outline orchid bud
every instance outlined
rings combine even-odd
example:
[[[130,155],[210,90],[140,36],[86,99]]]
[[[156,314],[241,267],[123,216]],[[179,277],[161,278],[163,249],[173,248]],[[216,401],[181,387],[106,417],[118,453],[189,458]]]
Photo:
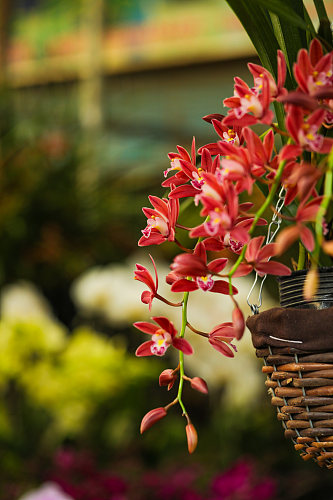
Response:
[[[150,411],[143,417],[140,428],[140,432],[141,434],[151,427],[158,421],[160,420],[167,415],[165,408],[161,407],[154,409]]]
[[[244,317],[242,312],[238,306],[237,306],[233,309],[232,318],[233,326],[236,340],[240,340],[242,338],[245,328],[245,322]]]
[[[306,300],[311,300],[314,296],[315,295],[318,288],[319,280],[318,272],[316,268],[311,268],[308,272],[305,279],[303,290],[303,295]]]
[[[191,387],[196,390],[202,393],[207,394],[208,392],[208,388],[207,384],[204,379],[197,377],[195,377],[190,380]]]
[[[189,423],[186,427],[186,433],[189,453],[192,454],[195,450],[198,442],[198,438],[196,430],[192,423]]]
[[[177,376],[174,371],[175,370],[169,369],[164,369],[166,370],[162,371],[159,377],[159,385],[162,386],[168,386],[168,390],[170,390],[172,388],[177,377]]]

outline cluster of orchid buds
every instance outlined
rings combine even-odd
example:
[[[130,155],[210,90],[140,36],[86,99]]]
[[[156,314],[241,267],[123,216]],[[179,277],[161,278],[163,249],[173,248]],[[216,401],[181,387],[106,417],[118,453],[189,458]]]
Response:
[[[217,134],[217,140],[197,149],[194,137],[190,153],[180,145],[175,153],[169,153],[170,167],[165,170],[162,185],[167,191],[166,197],[148,196],[152,208],[142,208],[148,221],[138,244],[142,246],[159,245],[165,242],[173,242],[182,251],[173,260],[170,273],[165,277],[173,292],[184,293],[182,302],[171,302],[158,293],[158,276],[153,257],[154,278],[146,267],[137,264],[134,277],[149,287],[141,294],[141,300],[151,309],[153,300],[159,300],[173,307],[181,308],[179,333],[171,321],[165,317],[152,317],[153,322],[136,322],[133,326],[150,336],[150,340],[138,346],[136,356],[164,355],[169,347],[179,350],[179,363],[176,369],[167,369],[160,374],[159,384],[169,389],[179,380],[178,395],[168,406],[154,409],[145,415],[141,424],[141,433],[166,416],[172,406],[179,404],[187,423],[186,430],[189,452],[193,453],[197,443],[197,434],[182,401],[183,382],[188,381],[194,389],[207,394],[207,384],[200,377],[188,378],[184,371],[184,355],[191,355],[194,351],[185,337],[187,329],[205,338],[211,346],[225,356],[232,357],[237,350],[234,341],[241,340],[245,327],[244,316],[236,300],[237,289],[232,282],[233,278],[247,275],[254,271],[260,275],[288,275],[292,270],[282,263],[270,259],[283,253],[296,241],[301,249],[296,267],[302,269],[307,255],[310,269],[305,289],[308,298],[315,293],[318,267],[322,253],[333,256],[333,240],[328,241],[327,216],[332,199],[333,169],[332,138],[328,137],[333,123],[333,83],[332,52],[324,54],[320,41],[314,38],[308,50],[300,50],[292,72],[298,87],[290,92],[285,87],[287,69],[283,52],[277,51],[277,82],[268,70],[256,64],[247,64],[254,81],[251,88],[241,78],[235,77],[234,96],[224,100],[224,106],[229,108],[228,115],[212,114],[204,117],[205,121],[211,124]],[[218,325],[208,332],[199,331],[188,321],[187,305],[191,293],[199,289],[204,292],[219,293],[231,299],[231,320]],[[273,206],[280,188],[284,189],[287,215],[281,215],[285,223],[275,242],[265,242],[265,236],[255,235],[256,227],[268,224],[262,215]],[[201,223],[195,227],[190,228],[180,224],[180,201],[184,198],[192,198],[194,204],[200,207]],[[253,203],[243,200],[253,192],[254,185],[266,190],[265,200],[255,212]],[[284,118],[282,123],[275,123],[271,103],[281,105]],[[194,241],[193,249],[185,248],[181,237],[185,231]],[[258,124],[266,125],[266,129],[260,136],[249,127]],[[227,249],[230,259],[220,255]],[[210,259],[214,252],[218,258]]]

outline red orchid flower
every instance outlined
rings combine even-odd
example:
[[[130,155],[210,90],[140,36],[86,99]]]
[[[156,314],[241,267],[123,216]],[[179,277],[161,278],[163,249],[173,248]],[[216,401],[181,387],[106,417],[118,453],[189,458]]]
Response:
[[[276,248],[276,243],[270,243],[261,248],[265,238],[264,236],[259,236],[250,240],[245,251],[245,257],[246,263],[241,263],[234,274],[234,276],[244,276],[250,273],[254,269],[261,275],[267,274],[278,275],[290,275],[291,271],[288,267],[281,263],[268,260],[277,253]]]
[[[235,182],[236,191],[239,193],[245,190],[251,193],[253,185],[255,181],[251,174],[253,163],[248,149],[243,147],[237,147],[232,144],[220,141],[218,144],[220,148],[220,154],[224,155],[221,161],[221,169],[218,173],[218,179],[220,183],[225,183],[226,181]]]
[[[269,83],[269,89],[271,98],[276,98],[286,94],[287,90],[283,87],[285,82],[286,76],[286,63],[284,55],[282,51],[278,49],[277,54],[277,84],[269,71],[263,67],[259,65],[252,63],[248,63],[248,67],[253,76],[255,85],[254,87],[259,93],[262,88],[264,74],[267,78]]]
[[[193,254],[178,254],[171,265],[172,272],[168,276],[168,282],[172,284],[171,291],[178,292],[193,291],[199,289],[228,295],[230,293],[229,289],[229,285],[226,281],[220,280],[214,280],[212,276],[224,269],[228,261],[226,258],[219,258],[214,260],[207,264],[207,257],[204,245],[201,241],[197,245]],[[233,286],[233,293],[237,294],[238,290]],[[192,276],[193,280],[185,279]]]
[[[293,161],[287,163],[283,171],[282,180],[283,185],[286,190],[285,203],[286,207],[288,205],[297,197],[302,201],[306,201],[311,195],[316,196],[315,186],[318,180],[323,174],[322,170],[316,166],[305,162],[297,163]]]
[[[277,168],[279,163],[279,156],[277,155],[272,159],[274,147],[274,134],[272,130],[267,133],[262,142],[255,132],[247,127],[244,130],[244,135],[252,166],[251,167],[251,173],[255,178],[262,177],[267,171],[267,167],[272,168]]]
[[[297,240],[300,239],[307,250],[310,252],[314,251],[315,243],[313,233],[305,224],[307,222],[314,222],[322,200],[323,196],[318,196],[308,203],[302,202],[299,206],[295,218],[296,224],[287,227],[281,231],[276,240],[276,254],[281,254],[292,244]]]
[[[150,356],[152,355],[163,356],[170,345],[181,351],[185,354],[189,355],[193,353],[193,349],[187,340],[176,336],[177,332],[172,322],[165,317],[151,317],[158,325],[148,322],[137,322],[133,324],[139,330],[152,336],[152,340],[145,342],[138,347],[135,354],[140,357],[143,356]]]
[[[227,127],[238,126],[248,126],[259,122],[265,124],[271,124],[274,116],[272,111],[269,108],[271,100],[269,80],[267,74],[263,74],[260,94],[256,88],[250,89],[248,85],[241,79],[237,77],[235,78],[234,97],[227,98],[223,102],[224,106],[231,108],[222,123]]]
[[[208,340],[210,344],[215,349],[222,354],[228,357],[234,357],[234,353],[229,346],[231,346],[236,353],[237,351],[236,346],[230,342],[235,338],[235,333],[232,322],[225,322],[214,327],[209,334]]]
[[[323,56],[323,51],[320,43],[316,38],[310,43],[309,54],[305,49],[301,49],[298,54],[297,61],[294,65],[293,69],[295,78],[300,88],[303,92],[311,95],[322,87],[331,86],[333,82],[332,61],[332,51]]]
[[[201,215],[208,217],[206,221],[198,226],[191,229],[190,234],[191,237],[214,237],[221,240],[225,247],[234,245],[239,250],[249,239],[248,231],[251,225],[253,218],[250,216],[239,215],[240,211],[244,212],[251,208],[251,204],[239,204],[236,186],[230,182],[221,183],[217,177],[208,174],[204,174],[205,182],[200,199],[203,205]],[[258,225],[267,224],[264,219],[258,221]]]
[[[282,148],[280,155],[281,159],[289,159],[300,155],[303,150],[317,152],[323,154],[329,153],[333,145],[333,139],[327,138],[317,132],[325,119],[326,111],[323,109],[317,109],[305,118],[302,109],[297,106],[290,105],[288,108],[288,113],[286,119],[286,127],[290,135],[294,141],[296,145],[287,145]]]
[[[251,194],[253,185],[258,178],[263,176],[272,169],[277,169],[279,161],[278,154],[272,159],[274,144],[274,135],[272,129],[267,133],[262,141],[254,131],[245,126],[243,130],[243,135],[246,140],[246,147],[237,147],[228,143],[219,142],[220,154],[224,155],[221,161],[222,170],[221,177],[225,180],[236,181],[237,192],[242,192],[246,190]]]
[[[242,132],[242,128],[238,126],[234,126],[233,128],[228,127],[222,124],[222,120],[224,119],[224,115],[209,115],[203,118],[206,121],[210,122],[221,139],[222,142],[226,142],[238,146],[244,142],[244,138]],[[202,154],[203,149],[208,149],[211,155],[220,155],[220,150],[217,142],[213,143],[210,143],[198,149],[198,154]],[[218,116],[220,118],[215,118]]]
[[[213,160],[210,152],[204,148],[201,155],[201,167],[198,168],[190,162],[184,160],[180,160],[181,168],[186,177],[186,182],[190,181],[190,184],[181,185],[173,188],[169,194],[169,198],[171,199],[187,197],[197,197],[200,193],[205,182],[203,175],[205,172],[214,173],[219,166],[219,155]]]
[[[150,290],[150,292],[147,290],[142,292],[141,300],[144,304],[148,304],[149,310],[151,310],[152,302],[154,298],[157,294],[158,284],[158,277],[156,267],[154,260],[150,254],[148,254],[153,264],[154,269],[155,273],[155,283],[152,276],[146,267],[136,263],[136,269],[134,272],[134,279],[138,280],[147,285]]]
[[[155,209],[145,207],[142,209],[148,220],[146,228],[142,231],[143,235],[140,239],[138,243],[139,246],[158,245],[166,241],[175,241],[175,227],[179,213],[179,201],[176,199],[162,199],[155,196],[149,196],[149,200]]]
[[[168,169],[164,171],[164,177],[166,178],[171,171],[176,171],[176,174],[172,176],[167,179],[162,183],[162,187],[169,187],[172,185],[177,186],[182,184],[188,180],[187,176],[182,170],[180,161],[184,161],[192,164],[195,168],[196,164],[196,156],[195,137],[193,137],[191,148],[191,156],[184,147],[178,145],[177,147],[178,153],[169,152],[168,156],[171,161],[171,165]]]

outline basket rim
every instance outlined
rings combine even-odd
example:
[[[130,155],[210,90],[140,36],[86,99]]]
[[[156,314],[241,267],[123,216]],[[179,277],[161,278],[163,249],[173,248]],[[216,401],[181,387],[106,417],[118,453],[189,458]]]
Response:
[[[305,269],[301,269],[303,270],[297,270],[292,272],[291,275],[276,276],[276,278],[279,283],[291,280],[295,277],[301,276],[305,276],[309,270]],[[333,266],[331,267],[322,267],[318,268],[318,272],[321,274],[328,274],[333,273]]]

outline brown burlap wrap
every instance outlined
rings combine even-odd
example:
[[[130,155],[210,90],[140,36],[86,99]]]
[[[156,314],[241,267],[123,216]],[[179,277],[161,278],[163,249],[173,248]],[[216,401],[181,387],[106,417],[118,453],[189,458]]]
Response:
[[[265,384],[271,396],[271,404],[277,409],[277,418],[281,421],[285,436],[291,439],[304,460],[313,459],[321,466],[333,469],[333,307],[319,310],[309,309],[286,309],[278,307],[248,318],[247,325],[252,335],[252,341],[258,357],[263,358],[265,365],[261,368],[266,377]]]
[[[252,335],[252,341],[255,348],[259,348],[267,346],[282,347],[292,347],[306,351],[312,351],[333,350],[333,307],[319,310],[311,309],[300,309],[292,308],[288,309],[277,307],[248,318],[246,323]]]

